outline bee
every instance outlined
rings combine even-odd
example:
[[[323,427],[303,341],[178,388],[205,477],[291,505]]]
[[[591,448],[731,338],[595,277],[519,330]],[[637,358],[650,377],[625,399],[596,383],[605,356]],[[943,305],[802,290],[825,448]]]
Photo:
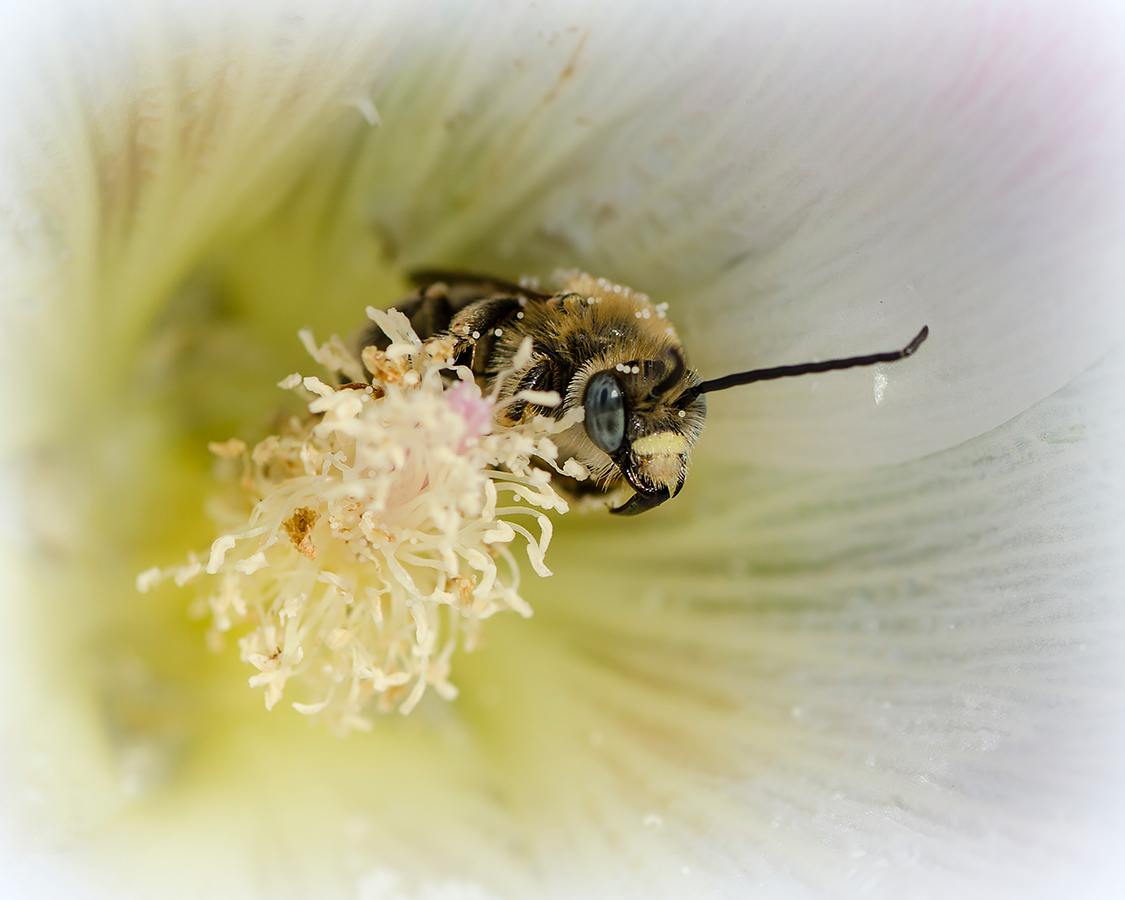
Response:
[[[611,513],[633,516],[652,509],[680,493],[687,474],[691,449],[704,428],[707,393],[754,382],[896,361],[911,356],[928,336],[927,326],[902,350],[833,360],[752,370],[705,381],[688,365],[682,344],[665,313],[666,304],[654,305],[646,294],[577,271],[560,273],[560,291],[550,294],[502,279],[473,274],[420,271],[411,275],[418,289],[393,307],[406,315],[420,339],[449,334],[455,341],[455,363],[469,368],[483,389],[490,390],[501,372],[506,373],[500,385],[501,424],[514,425],[536,414],[558,418],[581,406],[585,418],[556,435],[560,464],[571,458],[589,470],[596,490],[606,492],[626,483],[635,493]],[[552,408],[514,397],[522,391],[556,392],[562,402]],[[361,347],[371,345],[385,349],[390,340],[374,325],[361,337]],[[531,358],[512,371],[517,352],[526,337],[531,339]]]

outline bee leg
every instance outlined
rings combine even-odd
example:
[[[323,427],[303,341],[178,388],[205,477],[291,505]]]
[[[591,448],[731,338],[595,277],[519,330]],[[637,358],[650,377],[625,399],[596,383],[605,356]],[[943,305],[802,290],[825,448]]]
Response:
[[[556,368],[550,358],[542,357],[528,368],[523,374],[513,395],[523,390],[542,391],[555,391],[562,395],[566,385],[558,385]],[[512,425],[525,421],[530,414],[541,411],[550,415],[558,409],[530,404],[526,400],[517,399],[509,402],[503,412],[504,418]],[[496,372],[488,372],[489,377],[495,377]]]
[[[520,297],[498,296],[473,302],[457,312],[448,324],[448,330],[457,340],[456,354],[457,364],[469,366],[479,379],[487,378],[498,330],[502,331],[504,324],[521,309]]]

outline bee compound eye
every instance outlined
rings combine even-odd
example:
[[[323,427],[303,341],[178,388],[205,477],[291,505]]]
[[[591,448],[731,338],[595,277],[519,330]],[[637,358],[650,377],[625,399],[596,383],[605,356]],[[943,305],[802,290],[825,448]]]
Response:
[[[625,424],[625,407],[623,390],[617,378],[611,372],[600,372],[592,377],[587,384],[584,401],[585,417],[585,430],[594,444],[607,453],[612,455],[620,448],[624,440]]]

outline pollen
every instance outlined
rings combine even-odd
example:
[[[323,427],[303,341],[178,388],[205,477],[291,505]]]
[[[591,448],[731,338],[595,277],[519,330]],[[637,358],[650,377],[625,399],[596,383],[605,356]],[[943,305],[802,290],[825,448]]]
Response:
[[[310,559],[316,559],[316,550],[311,535],[314,526],[319,518],[319,513],[315,510],[306,507],[302,507],[294,512],[292,516],[282,523],[291,542],[298,552]]]
[[[136,584],[144,592],[167,580],[197,588],[196,612],[210,620],[208,645],[221,650],[227,636],[236,637],[240,658],[250,668],[249,687],[262,690],[267,710],[285,699],[299,713],[318,718],[338,733],[373,727],[375,713],[413,710],[428,690],[449,701],[459,694],[450,677],[457,653],[477,646],[486,619],[509,610],[527,618],[532,611],[520,594],[520,556],[538,576],[551,575],[544,558],[553,531],[546,511],[566,512],[567,505],[552,487],[549,471],[531,465],[533,456],[550,464],[558,455],[550,436],[574,423],[541,416],[509,428],[497,428],[499,386],[485,397],[467,369],[455,365],[451,337],[420,341],[400,312],[368,310],[392,342],[385,351],[366,347],[361,364],[337,338],[318,348],[306,332],[301,336],[317,361],[334,373],[339,388],[316,377],[289,376],[281,384],[303,395],[307,412],[251,448],[235,440],[210,447],[232,474],[217,486],[219,532],[208,553],[190,556],[185,564],[141,573]]]

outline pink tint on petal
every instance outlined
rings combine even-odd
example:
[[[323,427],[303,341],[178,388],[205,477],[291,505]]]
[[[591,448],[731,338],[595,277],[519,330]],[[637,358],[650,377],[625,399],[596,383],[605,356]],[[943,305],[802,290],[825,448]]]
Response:
[[[493,403],[482,396],[480,388],[473,382],[459,381],[447,392],[449,408],[465,421],[466,427],[460,450],[463,450],[468,440],[487,434],[491,430],[493,415]]]

